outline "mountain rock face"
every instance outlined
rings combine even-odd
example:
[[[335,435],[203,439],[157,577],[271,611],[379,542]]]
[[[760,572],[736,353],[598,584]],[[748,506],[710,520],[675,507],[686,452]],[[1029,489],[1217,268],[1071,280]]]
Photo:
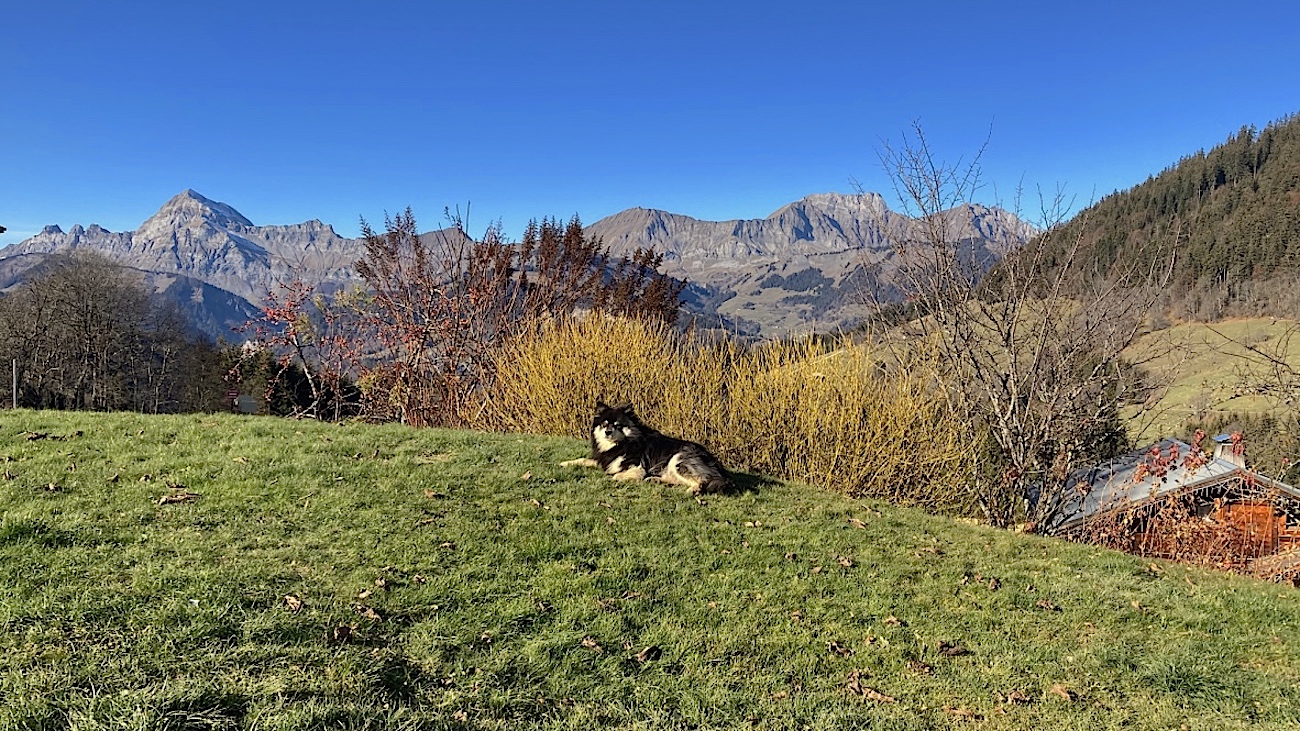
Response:
[[[172,198],[134,232],[112,233],[94,224],[85,229],[76,225],[66,234],[56,226],[47,226],[40,234],[0,252],[5,258],[20,254],[52,253],[83,248],[94,250],[130,267],[144,271],[182,275],[232,293],[251,302],[261,302],[278,283],[295,279],[335,286],[357,280],[351,266],[363,251],[361,241],[341,237],[328,225],[315,220],[291,226],[257,226],[227,204],[212,201],[189,189]]]
[[[628,254],[638,247],[651,247],[664,254],[664,273],[690,282],[684,293],[684,310],[704,326],[720,324],[735,333],[757,337],[774,337],[846,327],[865,314],[864,301],[872,270],[889,267],[893,256],[887,237],[915,224],[911,219],[889,210],[879,195],[819,194],[788,204],[764,219],[710,222],[656,210],[633,208],[595,222],[587,231],[602,238],[615,255]],[[301,279],[327,294],[361,283],[352,266],[364,253],[363,240],[340,237],[331,226],[315,220],[293,225],[257,226],[230,206],[187,190],[174,197],[133,232],[110,232],[97,225],[77,226],[66,232],[56,226],[0,251],[0,291],[21,282],[50,254],[82,249],[95,251],[142,273],[144,282],[160,297],[174,300],[207,335],[232,338],[232,330],[253,317],[269,292],[290,281]],[[960,238],[967,239],[976,255],[990,262],[1031,235],[1032,228],[1000,209],[969,206],[945,213]],[[450,232],[437,231],[420,235],[428,244]]]
[[[212,201],[190,189],[174,197],[133,232],[113,233],[93,224],[87,228],[77,225],[67,232],[51,225],[35,236],[0,251],[0,287],[7,287],[22,279],[22,273],[51,253],[90,249],[144,274],[145,281],[158,295],[176,301],[201,330],[213,336],[231,336],[231,329],[244,323],[277,285],[296,279],[315,284],[320,292],[331,292],[359,281],[352,267],[363,251],[362,240],[340,237],[331,226],[315,220],[288,226],[256,226],[228,204]]]
[[[816,194],[782,207],[764,219],[711,222],[656,210],[634,208],[607,217],[589,226],[588,232],[601,237],[615,254],[628,253],[638,247],[651,247],[664,255],[663,272],[692,282],[687,294],[687,307],[741,334],[774,337],[848,327],[864,315],[871,271],[890,267],[894,256],[889,239],[916,225],[913,219],[890,210],[879,194]],[[1002,209],[971,205],[943,213],[955,238],[967,242],[977,260],[992,263],[1003,253],[1023,243],[1035,230]]]

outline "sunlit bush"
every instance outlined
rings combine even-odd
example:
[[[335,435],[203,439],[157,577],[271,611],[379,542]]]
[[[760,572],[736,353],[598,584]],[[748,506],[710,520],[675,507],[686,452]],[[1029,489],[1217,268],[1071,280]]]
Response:
[[[651,323],[594,316],[583,321],[547,324],[511,343],[499,356],[498,377],[478,423],[479,427],[587,437],[594,402],[632,403],[645,421],[662,432],[705,444],[733,469],[813,483],[853,496],[868,496],[950,512],[968,511],[960,484],[971,465],[970,429],[952,419],[936,389],[931,363],[914,355],[908,364],[885,369],[867,347],[850,341],[775,343],[749,348],[728,342],[706,342]]]

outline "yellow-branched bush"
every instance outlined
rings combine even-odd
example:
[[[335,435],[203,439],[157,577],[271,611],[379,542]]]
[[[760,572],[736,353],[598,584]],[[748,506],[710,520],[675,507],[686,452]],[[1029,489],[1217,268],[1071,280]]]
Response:
[[[704,444],[732,469],[807,482],[855,496],[867,496],[949,512],[969,511],[963,483],[974,452],[970,429],[950,416],[929,363],[920,358],[908,367],[882,368],[867,347],[846,339],[833,343],[772,343],[749,349],[731,342],[707,343],[659,325],[633,320],[593,317],[582,321],[547,323],[502,350],[496,380],[478,425],[485,428],[588,437],[595,400],[633,404],[644,421],[664,433]]]

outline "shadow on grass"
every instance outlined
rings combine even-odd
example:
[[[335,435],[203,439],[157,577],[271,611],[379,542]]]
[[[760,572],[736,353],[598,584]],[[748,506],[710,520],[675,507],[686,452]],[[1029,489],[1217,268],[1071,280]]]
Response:
[[[757,495],[760,491],[760,487],[778,484],[778,480],[764,476],[737,472],[732,472],[731,475],[733,484],[733,488],[722,494],[727,495],[739,495],[750,493]]]
[[[0,545],[27,543],[46,548],[56,548],[72,546],[76,541],[76,537],[71,531],[55,528],[40,519],[7,519],[0,523]]]

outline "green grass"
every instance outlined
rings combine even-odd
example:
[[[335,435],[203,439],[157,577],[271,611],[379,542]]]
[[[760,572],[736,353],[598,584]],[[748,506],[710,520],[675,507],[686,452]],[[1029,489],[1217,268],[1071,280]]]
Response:
[[[1254,345],[1270,353],[1280,350],[1279,343],[1296,341],[1285,337],[1297,327],[1297,322],[1272,318],[1253,318],[1211,323],[1182,323],[1146,336],[1128,351],[1133,357],[1153,360],[1144,366],[1151,372],[1153,381],[1163,387],[1159,400],[1133,421],[1135,437],[1140,441],[1152,441],[1181,432],[1189,421],[1209,415],[1274,413],[1280,408],[1291,409],[1278,403],[1277,399],[1241,391],[1242,383],[1254,384],[1271,379],[1270,369],[1261,364],[1241,343]],[[1300,352],[1287,352],[1287,361],[1300,371]]]
[[[1034,537],[1015,535],[797,485],[749,480],[755,491],[698,503],[679,490],[651,484],[627,485],[555,464],[585,451],[576,440],[218,416],[154,417],[17,411],[0,414],[0,599],[0,729],[29,728],[369,728],[1148,729],[1294,728],[1300,721],[1300,591]],[[860,684],[897,700],[871,700],[845,686],[855,670]],[[940,642],[959,643],[969,654],[943,655]],[[198,498],[160,505],[160,498],[183,492]],[[1027,702],[1004,702],[1014,690]]]

